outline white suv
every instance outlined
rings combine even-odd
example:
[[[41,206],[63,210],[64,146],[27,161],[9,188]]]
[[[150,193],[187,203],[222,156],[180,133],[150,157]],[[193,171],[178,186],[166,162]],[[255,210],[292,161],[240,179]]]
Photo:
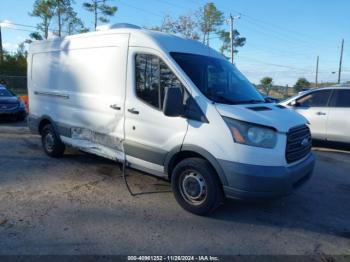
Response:
[[[305,117],[310,123],[311,132],[313,139],[333,141],[337,142],[350,143],[350,87],[342,86],[319,88],[300,93],[296,96],[281,102],[281,104],[293,109]]]

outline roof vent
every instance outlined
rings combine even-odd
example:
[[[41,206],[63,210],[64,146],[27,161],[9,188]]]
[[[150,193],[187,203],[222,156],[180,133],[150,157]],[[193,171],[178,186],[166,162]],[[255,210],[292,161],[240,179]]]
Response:
[[[96,29],[96,31],[103,31],[113,29],[120,29],[124,28],[133,29],[142,29],[139,26],[127,23],[119,23],[111,25],[110,24],[98,26]]]

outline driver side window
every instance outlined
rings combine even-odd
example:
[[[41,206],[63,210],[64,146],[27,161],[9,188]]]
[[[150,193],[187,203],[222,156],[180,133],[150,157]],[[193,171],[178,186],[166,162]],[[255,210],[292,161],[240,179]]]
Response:
[[[308,94],[296,100],[296,105],[299,107],[327,107],[328,105],[329,98],[331,93],[331,90],[322,90],[320,91],[316,91]]]
[[[136,96],[146,103],[156,108],[157,109],[162,110],[163,106],[165,92],[165,88],[180,87],[183,91],[184,89],[182,85],[175,75],[167,65],[158,57],[154,55],[148,54],[137,54],[135,59],[136,69]]]

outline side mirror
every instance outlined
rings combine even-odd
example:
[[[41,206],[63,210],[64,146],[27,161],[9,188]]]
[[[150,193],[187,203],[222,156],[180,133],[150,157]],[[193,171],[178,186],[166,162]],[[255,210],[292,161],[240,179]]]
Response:
[[[172,87],[170,88],[166,88],[165,93],[165,95],[163,107],[163,111],[164,115],[171,117],[175,117],[183,115],[184,111],[183,98],[182,90],[180,88],[176,87]]]

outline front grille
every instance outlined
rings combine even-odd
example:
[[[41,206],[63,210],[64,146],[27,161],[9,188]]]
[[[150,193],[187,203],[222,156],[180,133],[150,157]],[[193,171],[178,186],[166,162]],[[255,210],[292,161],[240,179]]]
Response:
[[[298,126],[290,129],[287,135],[286,155],[286,159],[287,163],[292,163],[301,159],[305,157],[311,150],[312,143],[311,138],[311,134],[309,128],[305,125],[301,125],[303,126]]]
[[[0,104],[0,110],[11,110],[16,109],[18,105],[16,104]]]

